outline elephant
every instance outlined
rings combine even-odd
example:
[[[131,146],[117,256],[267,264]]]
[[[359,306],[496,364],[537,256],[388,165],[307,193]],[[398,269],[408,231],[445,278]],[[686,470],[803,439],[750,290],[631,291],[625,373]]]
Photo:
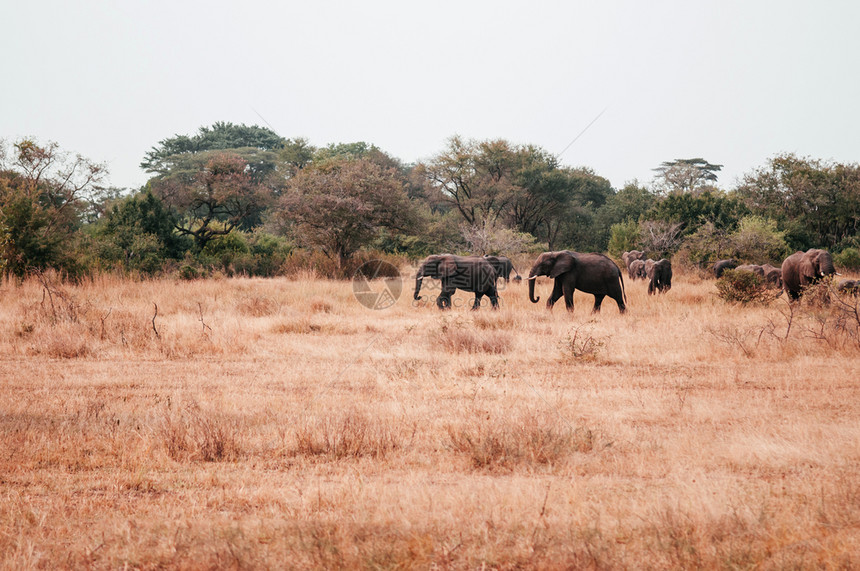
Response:
[[[754,273],[760,276],[764,278],[765,274],[762,266],[758,265],[748,264],[738,266],[734,269],[738,271],[746,271]]]
[[[781,268],[778,268],[769,264],[764,264],[761,266],[764,273],[765,280],[767,284],[781,290],[783,289],[782,272]]]
[[[639,259],[635,259],[637,260],[632,260],[628,268],[628,275],[631,280],[642,279],[646,279],[645,266],[645,262]]]
[[[488,296],[494,309],[498,309],[498,295],[496,287],[497,274],[490,263],[482,257],[465,257],[448,254],[428,255],[419,268],[416,277],[414,300],[420,300],[420,289],[425,278],[433,278],[441,280],[442,287],[436,302],[439,309],[451,309],[451,297],[457,289],[475,293],[475,300],[471,310],[477,310],[484,295]]]
[[[499,256],[485,255],[484,257],[491,265],[496,272],[498,277],[504,279],[506,284],[510,281],[511,270],[516,274],[515,281],[521,281],[521,277],[509,258],[504,256]]]
[[[591,253],[581,253],[565,251],[544,252],[537,259],[529,273],[529,298],[532,303],[536,303],[541,299],[534,296],[535,281],[538,276],[546,275],[554,279],[553,291],[547,302],[547,309],[551,310],[555,302],[563,296],[567,310],[572,313],[574,308],[573,297],[574,289],[594,295],[593,313],[599,312],[604,298],[608,295],[617,303],[620,313],[626,312],[626,296],[622,273],[616,263],[603,254]]]
[[[629,271],[630,264],[635,260],[646,260],[646,252],[635,250],[630,251],[626,251],[622,253],[622,260],[625,266]]]
[[[650,274],[652,271],[653,266],[655,262],[655,261],[651,259],[648,259],[644,261],[644,268],[646,275],[646,279],[650,279]]]
[[[658,261],[654,262],[648,266],[647,276],[649,280],[648,293],[650,296],[656,292],[665,293],[671,289],[672,270],[671,263],[668,259],[663,258]]]
[[[786,258],[782,264],[782,271],[783,287],[790,299],[795,300],[799,299],[803,289],[827,276],[837,274],[834,267],[831,254],[825,250],[817,249],[810,249],[805,252],[798,251]]]
[[[733,269],[737,267],[737,261],[733,259],[725,259],[717,261],[714,265],[714,273],[716,278],[720,278],[726,269]]]
[[[860,293],[860,280],[844,280],[839,283],[837,290],[840,294],[851,295],[857,297]]]

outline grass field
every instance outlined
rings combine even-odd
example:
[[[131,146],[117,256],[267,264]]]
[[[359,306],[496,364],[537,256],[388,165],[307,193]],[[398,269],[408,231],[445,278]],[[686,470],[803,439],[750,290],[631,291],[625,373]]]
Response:
[[[131,282],[107,276],[73,287],[45,278],[0,284],[0,568],[342,568],[847,569],[860,567],[860,347],[856,316],[843,305],[789,307],[783,298],[767,306],[729,306],[716,297],[715,281],[677,273],[670,293],[649,298],[644,282],[627,283],[628,309],[624,316],[608,298],[600,315],[590,315],[591,297],[577,292],[575,314],[529,303],[525,282],[506,287],[500,311],[468,312],[469,296],[458,293],[459,308],[443,313],[432,307],[413,307],[408,281],[396,306],[370,311],[355,300],[350,283],[313,279],[240,279]],[[541,280],[536,287],[545,300],[551,283]]]

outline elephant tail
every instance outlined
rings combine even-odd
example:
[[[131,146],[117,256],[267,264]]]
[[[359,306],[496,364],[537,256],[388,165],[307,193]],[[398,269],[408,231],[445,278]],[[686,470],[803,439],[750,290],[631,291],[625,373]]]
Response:
[[[622,297],[626,306],[627,302],[628,303],[626,295],[626,291],[623,278],[623,272],[619,272],[619,278],[621,283],[622,291]]]

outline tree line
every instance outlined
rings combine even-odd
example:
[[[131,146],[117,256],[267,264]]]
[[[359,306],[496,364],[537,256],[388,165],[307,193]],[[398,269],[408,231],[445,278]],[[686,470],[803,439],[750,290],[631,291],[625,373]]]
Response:
[[[348,277],[361,260],[381,256],[402,256],[413,260],[437,252],[488,254],[563,250],[608,252],[617,258],[623,250],[642,249],[657,257],[674,257],[678,262],[702,266],[727,257],[756,262],[777,262],[790,252],[816,247],[829,249],[843,266],[860,267],[860,166],[785,154],[775,156],[727,190],[718,186],[720,166],[702,158],[674,159],[657,166],[648,185],[633,181],[618,190],[590,168],[561,166],[557,157],[535,145],[516,145],[504,140],[467,140],[454,135],[431,160],[408,165],[371,144],[360,142],[315,147],[303,138],[287,139],[264,127],[216,123],[189,135],[175,135],[159,142],[142,158],[141,167],[151,176],[142,188],[131,191],[105,186],[106,166],[31,139],[0,144],[0,270],[18,278],[50,267],[73,279],[104,270],[143,276],[166,274],[193,277],[216,273],[273,276],[305,268],[330,277]]]

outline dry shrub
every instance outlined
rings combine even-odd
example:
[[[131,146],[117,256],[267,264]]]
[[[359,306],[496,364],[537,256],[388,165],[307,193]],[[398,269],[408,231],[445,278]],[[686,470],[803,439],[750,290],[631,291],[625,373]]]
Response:
[[[512,470],[518,467],[555,466],[563,464],[575,453],[587,453],[595,450],[595,433],[587,428],[575,428],[557,416],[542,415],[527,417],[512,418],[505,416],[495,419],[489,419],[480,414],[477,421],[471,425],[455,427],[449,426],[447,430],[453,450],[468,457],[473,468],[492,470]]]
[[[296,442],[295,455],[320,456],[336,459],[368,457],[376,459],[383,459],[390,453],[400,447],[399,439],[395,436],[389,424],[356,411],[327,415],[321,418],[308,420],[305,425],[296,431]]]
[[[272,329],[272,332],[278,334],[308,334],[320,332],[323,326],[312,323],[309,317],[305,317],[297,320],[286,321],[275,324]]]
[[[450,321],[443,319],[438,329],[430,333],[433,344],[441,347],[448,352],[457,353],[476,353],[503,354],[508,352],[513,344],[513,338],[510,333],[503,331],[493,331],[485,330],[481,332],[475,331],[459,320]]]
[[[514,315],[510,312],[492,311],[493,312],[477,314],[473,319],[474,326],[481,330],[500,329],[512,329],[516,328],[518,324]]]
[[[325,299],[319,298],[315,298],[310,301],[309,306],[312,311],[316,313],[329,313],[333,310],[333,305]]]
[[[244,297],[237,304],[237,310],[242,315],[252,317],[265,317],[277,313],[278,309],[278,305],[275,301],[268,297],[259,295]]]
[[[608,340],[609,336],[601,336],[594,333],[593,320],[571,329],[565,337],[559,342],[559,346],[563,360],[588,362],[597,360],[600,353],[605,346]]]
[[[832,279],[828,278],[803,288],[801,297],[804,305],[813,306],[824,306],[829,305],[831,298],[831,291],[833,291],[832,283]]]
[[[761,276],[749,271],[733,269],[728,269],[716,282],[718,296],[729,303],[750,304],[761,304],[765,305],[775,300],[782,294],[782,290],[774,287]]]
[[[56,326],[48,330],[42,330],[39,335],[33,337],[28,352],[33,355],[40,355],[52,358],[70,359],[87,357],[92,356],[95,352],[93,345],[93,338],[86,332],[85,328],[73,323],[69,323]]]
[[[241,439],[241,429],[237,420],[222,412],[203,410],[197,402],[192,400],[181,407],[174,406],[168,398],[168,404],[164,411],[158,433],[169,457],[176,461],[203,461],[208,462],[237,460],[242,452]]]

